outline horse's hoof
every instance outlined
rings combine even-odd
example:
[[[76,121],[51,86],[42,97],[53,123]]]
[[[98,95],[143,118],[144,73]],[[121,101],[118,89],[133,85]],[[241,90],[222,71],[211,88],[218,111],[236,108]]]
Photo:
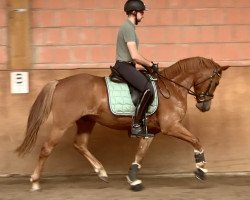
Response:
[[[99,176],[100,179],[106,183],[110,182],[108,181],[108,177],[106,176]]]
[[[130,184],[130,188],[131,190],[136,192],[139,191],[143,190],[144,188],[143,184],[142,186],[142,181],[141,180],[129,181],[128,179],[128,181]]]
[[[141,191],[145,188],[144,187],[141,183],[136,185],[131,185],[130,189],[135,192]]]
[[[203,181],[206,180],[206,173],[202,170],[199,168],[198,167],[196,171],[194,171],[194,173],[196,178]]]
[[[32,184],[32,188],[29,190],[32,192],[40,191],[41,189],[39,182],[33,182]]]

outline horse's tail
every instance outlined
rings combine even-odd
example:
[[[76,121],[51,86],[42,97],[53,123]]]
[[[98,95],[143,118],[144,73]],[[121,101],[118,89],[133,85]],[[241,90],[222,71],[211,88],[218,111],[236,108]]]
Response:
[[[26,130],[26,134],[24,139],[22,143],[16,150],[16,151],[20,157],[31,151],[35,143],[37,138],[37,134],[41,125],[45,122],[49,115],[51,111],[51,108],[53,97],[54,92],[58,81],[52,81],[45,85],[39,94],[32,106],[29,115]]]

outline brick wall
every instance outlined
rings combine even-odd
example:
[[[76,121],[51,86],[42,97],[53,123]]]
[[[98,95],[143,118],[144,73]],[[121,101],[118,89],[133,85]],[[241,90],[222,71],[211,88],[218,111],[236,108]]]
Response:
[[[5,0],[1,0],[0,3],[0,70],[2,69],[6,69],[7,67],[7,30],[6,10],[6,2]]]
[[[208,0],[204,1],[194,0],[144,0],[149,8],[143,21],[138,28],[138,32],[141,43],[141,51],[144,56],[148,58],[162,63],[168,65],[182,58],[194,56],[204,56],[215,60],[223,64],[242,65],[248,65],[250,61],[250,40],[248,36],[250,35],[250,1],[244,0]],[[32,22],[33,29],[34,59],[35,68],[61,68],[90,67],[107,67],[114,61],[115,55],[115,45],[117,29],[126,17],[122,11],[124,1],[106,0],[99,1],[91,0],[86,0],[82,1],[78,0],[65,1],[61,0],[50,1],[46,0],[32,0],[33,15]]]
[[[162,63],[162,66],[166,66],[183,58],[194,56],[201,56],[212,58],[222,64],[229,64],[237,66],[246,65],[250,64],[250,22],[250,0],[176,0],[144,0],[150,10],[145,13],[145,17],[137,29],[141,44],[140,49],[143,55],[149,59]],[[115,56],[115,46],[117,30],[126,17],[122,10],[125,0],[47,0],[31,0],[31,6],[32,38],[32,61],[34,69],[44,68],[49,69],[72,68],[107,67],[114,62]],[[7,0],[0,0],[0,68],[5,68],[7,60],[7,43],[6,18],[5,5]]]
[[[123,5],[123,1],[109,0],[104,0],[100,1],[94,0],[73,0],[69,1],[57,0],[50,1],[46,0],[32,0],[32,19],[33,41],[33,61],[36,68],[62,68],[95,67],[107,67],[115,60],[115,43],[118,26],[124,21],[125,17],[121,9]]]

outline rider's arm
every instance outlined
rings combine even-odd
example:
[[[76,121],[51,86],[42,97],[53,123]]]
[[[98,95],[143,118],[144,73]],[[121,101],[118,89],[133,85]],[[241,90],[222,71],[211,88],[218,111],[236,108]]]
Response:
[[[146,59],[142,56],[140,54],[138,51],[136,44],[134,41],[130,41],[128,42],[127,43],[127,44],[130,54],[132,58],[136,63],[141,65],[143,66],[150,67],[152,66],[152,62]]]

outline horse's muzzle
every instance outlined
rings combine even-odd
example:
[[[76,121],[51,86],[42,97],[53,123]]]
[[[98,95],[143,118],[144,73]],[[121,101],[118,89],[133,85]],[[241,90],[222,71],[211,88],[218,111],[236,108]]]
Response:
[[[205,112],[210,110],[211,103],[211,99],[210,101],[198,102],[196,105],[196,106],[200,111]]]

